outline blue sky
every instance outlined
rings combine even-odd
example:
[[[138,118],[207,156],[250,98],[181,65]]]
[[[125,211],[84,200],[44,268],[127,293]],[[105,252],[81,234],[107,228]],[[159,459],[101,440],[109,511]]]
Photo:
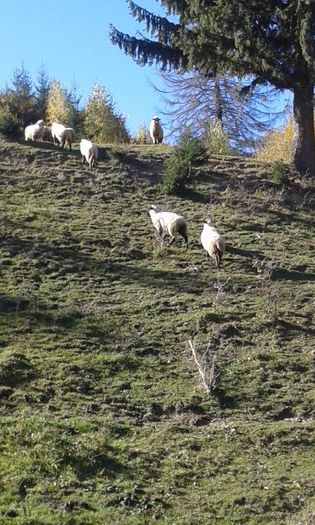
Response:
[[[118,47],[111,44],[108,35],[110,22],[121,31],[134,35],[144,29],[144,24],[139,24],[129,13],[126,0],[11,0],[1,2],[0,34],[1,38],[1,73],[0,88],[10,84],[14,69],[22,64],[35,81],[42,64],[50,78],[56,78],[68,89],[75,83],[84,103],[93,84],[97,81],[103,84],[112,95],[120,113],[127,116],[127,125],[131,132],[135,132],[139,124],[144,123],[148,125],[153,115],[158,113],[160,97],[150,85],[150,81],[161,85],[157,68],[151,67],[140,67],[131,58],[126,56]],[[157,0],[139,0],[139,5],[160,14],[165,13]]]
[[[138,32],[145,32],[144,24],[139,24],[129,13],[126,0],[10,0],[1,2],[0,36],[1,34],[0,89],[10,84],[13,71],[23,63],[26,70],[30,72],[32,79],[36,80],[39,71],[43,65],[50,79],[55,78],[69,89],[75,84],[84,104],[92,85],[96,82],[103,84],[113,97],[119,112],[126,116],[126,123],[129,130],[134,134],[139,124],[149,125],[152,116],[159,113],[162,102],[159,94],[155,92],[150,83],[163,86],[157,68],[148,66],[140,67],[117,47],[111,44],[109,38],[109,23],[121,31],[135,36]],[[158,0],[138,0],[138,5],[163,16],[164,12]]]

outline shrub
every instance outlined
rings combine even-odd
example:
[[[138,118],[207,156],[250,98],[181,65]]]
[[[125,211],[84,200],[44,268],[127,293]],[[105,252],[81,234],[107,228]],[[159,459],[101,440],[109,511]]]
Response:
[[[206,151],[208,155],[228,155],[233,153],[233,152],[229,145],[228,141],[228,137],[222,126],[221,122],[216,119],[211,121],[210,121],[208,129],[205,133],[203,138],[205,146]]]
[[[4,115],[0,115],[0,135],[1,135],[6,138],[12,139],[14,138],[18,138],[21,134],[20,126],[18,121],[16,117],[15,117],[11,114],[2,114]]]
[[[289,176],[289,169],[288,165],[280,161],[274,161],[276,162],[272,163],[271,169],[270,180],[280,185],[282,185],[288,182]]]
[[[162,187],[165,192],[169,194],[177,193],[185,189],[187,183],[193,182],[192,163],[202,160],[205,154],[205,149],[201,140],[193,136],[190,131],[185,131],[181,136],[178,144],[169,158],[164,162],[165,174],[162,181]]]
[[[137,130],[136,135],[134,139],[134,142],[137,144],[149,144],[151,143],[151,139],[149,131],[145,124],[139,124]]]

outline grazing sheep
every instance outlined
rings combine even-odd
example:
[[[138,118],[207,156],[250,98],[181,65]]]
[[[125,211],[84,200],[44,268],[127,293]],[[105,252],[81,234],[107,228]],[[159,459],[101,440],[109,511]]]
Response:
[[[30,140],[34,141],[39,140],[41,140],[42,132],[42,130],[44,126],[44,120],[40,120],[35,123],[35,124],[27,126],[24,131],[26,141]]]
[[[98,149],[96,145],[95,145],[90,141],[86,139],[82,139],[80,143],[80,150],[82,157],[82,163],[83,165],[85,159],[87,161],[89,165],[89,169],[92,170],[92,168],[95,164],[98,157]]]
[[[150,135],[152,140],[154,144],[158,144],[162,143],[163,139],[163,130],[160,124],[160,120],[157,116],[153,116],[150,125]]]
[[[53,142],[58,144],[62,149],[64,146],[66,142],[69,146],[69,150],[71,150],[71,146],[75,139],[74,129],[70,128],[66,128],[64,125],[54,122],[51,127],[51,131],[53,140]]]
[[[186,243],[186,247],[188,248],[187,226],[185,220],[182,216],[172,212],[162,212],[156,205],[151,205],[149,212],[152,223],[157,232],[161,244],[162,246],[165,235],[169,235],[171,239],[168,245],[171,245],[175,239],[177,233],[181,235],[184,239]]]
[[[220,267],[220,263],[224,253],[225,249],[225,242],[223,238],[219,233],[215,227],[211,226],[211,219],[209,219],[204,223],[202,232],[200,238],[201,243],[203,247],[207,252],[207,254],[210,258],[214,259],[218,268]]]

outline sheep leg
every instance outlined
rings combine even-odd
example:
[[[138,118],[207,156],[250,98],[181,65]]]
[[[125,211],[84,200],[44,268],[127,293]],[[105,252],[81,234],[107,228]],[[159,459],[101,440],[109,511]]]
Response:
[[[170,247],[173,243],[175,239],[176,238],[172,236],[170,242],[169,241],[169,245]]]
[[[82,155],[81,159],[81,163],[84,164],[84,159],[86,158]]]
[[[160,242],[161,248],[163,248],[165,236],[165,234],[163,231],[160,237]]]

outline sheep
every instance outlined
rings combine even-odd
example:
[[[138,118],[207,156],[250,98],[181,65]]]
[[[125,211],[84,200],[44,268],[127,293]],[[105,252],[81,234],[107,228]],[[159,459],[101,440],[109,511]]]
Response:
[[[35,124],[27,126],[24,131],[26,141],[30,140],[35,141],[41,139],[42,134],[42,130],[44,126],[44,121],[42,120],[38,120]]]
[[[149,212],[152,223],[157,232],[161,244],[162,246],[165,235],[169,235],[171,239],[168,245],[171,245],[174,241],[177,233],[181,235],[184,239],[186,243],[186,247],[188,248],[188,243],[187,228],[185,220],[182,216],[172,212],[165,212],[161,211],[156,205],[151,205]]]
[[[74,142],[75,138],[74,130],[71,128],[67,128],[63,125],[55,122],[53,122],[51,127],[51,131],[53,140],[53,142],[58,144],[62,149],[67,142],[68,146],[70,151],[72,142]]]
[[[63,148],[66,142],[69,145],[69,150],[73,149],[71,147],[75,139],[75,134],[73,128],[65,128],[61,135],[61,148]]]
[[[160,120],[157,116],[153,116],[150,125],[150,134],[153,144],[158,144],[162,143],[163,139],[163,130],[160,124]]]
[[[80,150],[82,157],[82,163],[83,165],[85,159],[87,161],[89,165],[89,169],[92,170],[92,168],[95,164],[98,157],[98,149],[96,145],[95,145],[90,141],[86,139],[82,139],[80,143]]]
[[[215,260],[217,268],[219,268],[225,249],[225,242],[223,238],[219,233],[217,229],[211,225],[211,219],[209,218],[204,224],[200,239],[203,248],[207,251],[207,255],[211,258]]]

